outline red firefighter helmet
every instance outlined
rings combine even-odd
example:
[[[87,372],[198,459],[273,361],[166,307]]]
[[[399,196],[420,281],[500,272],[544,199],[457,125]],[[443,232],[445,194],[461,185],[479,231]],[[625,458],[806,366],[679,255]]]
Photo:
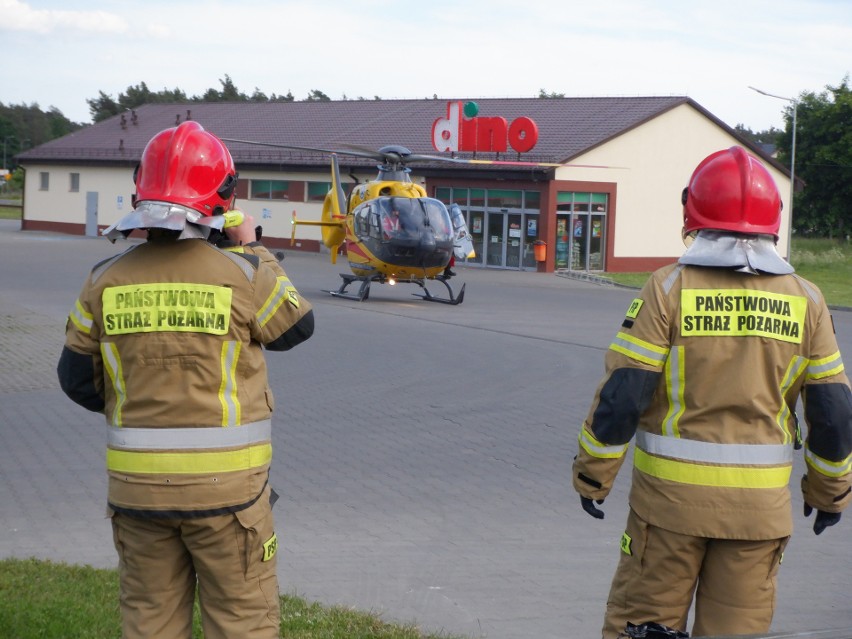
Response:
[[[233,192],[237,182],[233,159],[225,144],[195,121],[186,121],[175,127],[167,129],[154,136],[146,146],[134,177],[137,191],[133,205],[146,201],[159,201],[180,205],[194,210],[206,216],[210,216],[227,211],[232,203]]]
[[[684,222],[684,233],[704,229],[710,229],[751,234],[772,234],[777,240],[780,223],[781,201],[777,186],[765,166],[741,147],[735,146],[711,154],[698,165],[682,195]]]

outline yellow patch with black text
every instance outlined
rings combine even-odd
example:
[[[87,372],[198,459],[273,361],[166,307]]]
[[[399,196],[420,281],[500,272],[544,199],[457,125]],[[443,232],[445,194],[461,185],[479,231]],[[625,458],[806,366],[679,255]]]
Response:
[[[293,307],[298,308],[300,307],[298,294],[296,288],[291,286],[285,287],[285,292],[287,296],[289,302]]]
[[[624,532],[621,539],[620,545],[621,551],[630,556],[632,556],[632,551],[631,547],[632,543],[632,538],[625,532]]]
[[[632,302],[626,313],[626,317],[633,319],[637,317],[644,303],[643,299],[637,298],[632,301]]]
[[[263,543],[263,549],[264,549],[262,561],[265,562],[271,560],[276,554],[278,545],[277,540],[277,536],[274,532],[270,539]]]

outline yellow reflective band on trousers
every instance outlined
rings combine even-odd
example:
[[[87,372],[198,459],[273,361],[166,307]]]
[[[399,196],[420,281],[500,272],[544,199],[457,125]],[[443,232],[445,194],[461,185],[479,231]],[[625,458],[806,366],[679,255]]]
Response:
[[[113,387],[115,399],[115,404],[112,417],[110,423],[116,426],[122,426],[123,417],[122,411],[127,395],[125,383],[123,377],[123,369],[117,346],[111,342],[102,342],[100,346],[101,350],[104,367]]]
[[[270,464],[272,457],[272,443],[264,443],[237,450],[227,451],[182,452],[138,452],[107,449],[107,469],[115,472],[141,474],[208,474],[248,470]]]
[[[227,341],[222,344],[221,359],[221,381],[218,395],[222,410],[222,426],[233,426],[241,423],[241,407],[238,397],[236,370],[242,343],[234,341]]]
[[[660,347],[623,332],[618,332],[614,341],[610,346],[610,349],[620,353],[638,361],[657,367],[662,367],[670,351],[666,348]]]
[[[650,455],[638,448],[634,449],[634,465],[640,471],[657,478],[684,484],[712,487],[741,488],[782,488],[788,485],[792,469],[792,464],[779,467],[749,467],[706,465],[657,457]]]

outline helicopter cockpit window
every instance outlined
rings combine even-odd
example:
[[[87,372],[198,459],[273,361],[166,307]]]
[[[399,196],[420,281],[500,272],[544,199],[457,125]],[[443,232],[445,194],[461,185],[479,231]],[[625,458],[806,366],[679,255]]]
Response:
[[[452,228],[449,214],[444,204],[438,200],[430,198],[421,198],[419,201],[427,217],[429,225],[433,230],[437,241],[444,241],[451,240],[453,236]]]
[[[387,197],[381,197],[376,202],[376,207],[381,220],[382,237],[386,240],[396,238],[403,237],[410,234],[415,230],[410,222],[409,205],[407,198]]]
[[[452,238],[452,228],[449,214],[444,204],[437,200],[429,198],[380,197],[375,200],[376,208],[381,219],[382,235],[383,239],[400,238],[417,239],[423,232],[431,232],[437,241],[446,241]]]
[[[368,227],[368,231],[365,229],[368,233],[370,237],[378,239],[382,237],[379,214],[373,206],[364,209],[365,216],[367,216],[365,223]]]
[[[366,207],[356,212],[355,219],[355,228],[357,236],[364,236],[369,234],[369,211]]]

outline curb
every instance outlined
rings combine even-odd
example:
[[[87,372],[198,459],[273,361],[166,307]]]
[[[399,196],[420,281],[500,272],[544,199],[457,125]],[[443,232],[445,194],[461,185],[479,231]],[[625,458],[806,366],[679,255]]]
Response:
[[[597,275],[583,271],[578,271],[567,269],[558,269],[554,272],[556,276],[577,280],[584,281],[608,287],[636,290],[641,290],[641,287],[630,286],[618,283],[604,276]]]

